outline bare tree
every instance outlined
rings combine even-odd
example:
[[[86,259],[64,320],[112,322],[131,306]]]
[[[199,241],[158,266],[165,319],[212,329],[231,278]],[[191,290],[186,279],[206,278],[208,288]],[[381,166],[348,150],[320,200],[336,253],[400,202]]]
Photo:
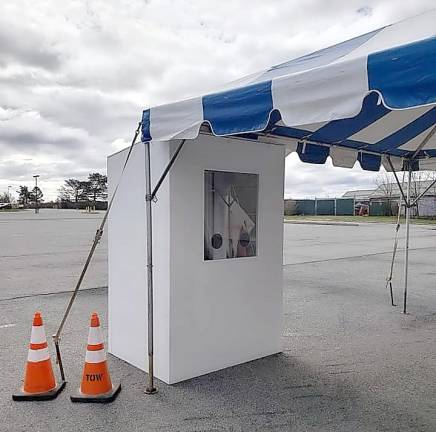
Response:
[[[436,171],[412,171],[411,195],[415,198],[425,191],[426,189],[432,181],[436,180]],[[436,195],[436,185],[432,185],[434,186],[427,192],[427,194]],[[420,217],[419,216],[419,207],[417,204],[416,209],[416,216]]]
[[[395,190],[393,180],[387,172],[382,172],[384,173],[379,173],[375,180],[375,184],[378,186],[376,192],[379,198],[386,200],[388,209],[388,216],[393,216],[392,207],[392,202],[395,196],[394,195]]]
[[[0,193],[0,203],[10,203],[10,195],[6,192],[2,193]]]

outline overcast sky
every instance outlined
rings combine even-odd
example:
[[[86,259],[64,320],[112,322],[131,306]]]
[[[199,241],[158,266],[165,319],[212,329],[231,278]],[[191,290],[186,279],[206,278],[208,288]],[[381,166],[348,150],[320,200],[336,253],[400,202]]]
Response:
[[[0,5],[0,192],[6,191],[9,184],[16,190],[19,184],[33,185],[32,174],[41,174],[40,183],[47,200],[56,198],[57,190],[65,178],[84,178],[90,172],[105,172],[107,155],[127,146],[144,108],[208,92],[223,83],[428,10],[434,6],[434,0],[378,0],[372,1],[340,0],[269,0],[197,0],[67,1],[3,0]],[[330,161],[324,166],[302,164],[294,153],[286,159],[285,195],[296,197],[333,196],[351,189],[373,187],[375,175],[356,168],[352,170],[331,167]]]

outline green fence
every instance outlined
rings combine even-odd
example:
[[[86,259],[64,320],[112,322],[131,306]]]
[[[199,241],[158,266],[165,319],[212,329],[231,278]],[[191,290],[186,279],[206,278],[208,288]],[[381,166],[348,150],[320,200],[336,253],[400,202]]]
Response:
[[[285,215],[306,215],[310,216],[317,215],[354,215],[354,198],[330,198],[328,199],[299,199],[295,200],[291,199],[286,199],[284,207],[285,211]]]
[[[372,201],[371,199],[369,209],[369,215],[372,216],[389,216],[391,212],[390,211],[390,204],[386,201]]]
[[[296,205],[295,214],[298,215],[315,215],[315,200],[296,200]]]
[[[342,199],[336,199],[336,215],[348,215],[353,216],[354,214],[354,199],[352,198],[346,198]]]
[[[335,199],[317,199],[316,201],[316,205],[315,214],[318,215],[335,215]]]

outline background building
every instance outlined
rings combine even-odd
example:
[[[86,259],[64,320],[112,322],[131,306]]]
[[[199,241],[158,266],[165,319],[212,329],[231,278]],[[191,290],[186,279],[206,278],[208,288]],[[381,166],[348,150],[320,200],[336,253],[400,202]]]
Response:
[[[292,199],[286,199],[284,207],[285,215],[364,215],[368,214],[372,216],[392,216],[398,214],[398,203],[401,197],[401,193],[397,183],[389,182],[380,182],[379,186],[373,189],[355,190],[348,191],[339,198]],[[433,180],[424,180],[420,181],[412,181],[411,190],[412,198],[422,194],[427,188],[431,187],[419,201],[417,206],[412,209],[412,216],[427,217],[436,217],[436,185],[431,186]],[[406,182],[404,191],[408,188]],[[404,214],[404,207],[402,210]]]

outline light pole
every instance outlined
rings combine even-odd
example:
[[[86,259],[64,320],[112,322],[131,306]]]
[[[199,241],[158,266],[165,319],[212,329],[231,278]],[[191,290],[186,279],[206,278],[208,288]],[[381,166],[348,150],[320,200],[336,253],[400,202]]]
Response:
[[[35,214],[39,213],[38,202],[38,188],[37,183],[39,175],[35,175],[33,176],[35,179]]]

